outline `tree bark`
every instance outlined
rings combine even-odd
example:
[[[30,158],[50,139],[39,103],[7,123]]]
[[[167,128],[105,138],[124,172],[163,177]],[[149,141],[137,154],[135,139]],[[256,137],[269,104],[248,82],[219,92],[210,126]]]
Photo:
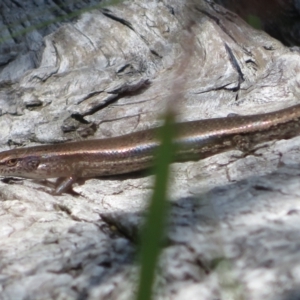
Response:
[[[170,0],[148,2],[139,0],[124,2],[114,6],[86,11],[72,20],[52,24],[42,30],[37,29],[13,38],[8,21],[4,22],[5,12],[2,8],[3,31],[9,36],[1,45],[0,100],[0,149],[89,138],[102,138],[120,135],[157,126],[166,107],[175,105],[179,121],[219,117],[226,117],[229,113],[252,114],[275,110],[297,103],[299,96],[299,53],[284,46],[264,32],[253,29],[237,16],[211,1],[186,2]],[[237,293],[236,299],[284,299],[296,292],[299,281],[298,224],[300,207],[299,158],[300,142],[298,138],[267,143],[258,148],[254,154],[243,156],[237,149],[195,162],[176,163],[172,165],[172,183],[169,194],[172,208],[168,227],[167,244],[163,249],[161,261],[163,272],[157,275],[157,285],[161,287],[156,294],[156,299],[200,299],[216,299],[227,293]],[[0,225],[1,231],[0,282],[3,299],[83,298],[88,299],[131,299],[137,269],[135,264],[136,236],[140,229],[151,191],[153,176],[142,175],[102,179],[89,179],[73,188],[79,195],[52,196],[41,182],[29,180],[0,181]],[[17,18],[11,19],[18,34],[28,25]],[[37,1],[28,1],[28,6],[10,8],[28,13]],[[221,258],[225,259],[215,268],[215,262]],[[50,16],[44,13],[39,24]],[[72,5],[67,12],[75,12]]]

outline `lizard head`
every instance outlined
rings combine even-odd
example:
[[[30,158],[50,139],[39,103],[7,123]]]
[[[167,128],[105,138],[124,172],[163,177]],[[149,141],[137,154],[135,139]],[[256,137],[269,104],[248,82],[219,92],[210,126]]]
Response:
[[[34,171],[39,167],[40,161],[38,157],[31,155],[24,155],[24,151],[20,152],[18,148],[14,150],[5,151],[0,153],[0,176],[12,176],[30,178],[36,178]]]

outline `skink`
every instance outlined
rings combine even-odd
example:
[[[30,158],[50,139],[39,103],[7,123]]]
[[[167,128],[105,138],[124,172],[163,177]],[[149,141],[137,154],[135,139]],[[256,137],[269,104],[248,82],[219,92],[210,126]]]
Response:
[[[17,177],[37,179],[54,178],[58,177],[64,179],[56,189],[56,193],[60,193],[68,189],[76,179],[116,175],[142,170],[150,167],[153,163],[154,152],[161,142],[158,141],[155,129],[144,130],[113,138],[78,141],[52,145],[47,145],[24,148],[19,148],[6,151],[0,153],[0,177]],[[269,140],[290,138],[300,134],[300,104],[291,107],[273,112],[262,114],[209,119],[175,124],[177,135],[173,142],[179,146],[176,156],[177,161],[201,159],[231,149],[237,149],[248,152],[256,145]]]

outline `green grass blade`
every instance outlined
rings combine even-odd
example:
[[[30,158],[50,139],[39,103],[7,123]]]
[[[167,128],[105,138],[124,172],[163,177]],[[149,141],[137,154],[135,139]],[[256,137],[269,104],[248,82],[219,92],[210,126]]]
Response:
[[[162,143],[157,152],[156,163],[154,190],[147,217],[142,234],[141,239],[140,257],[141,267],[139,281],[140,279],[136,300],[147,300],[152,298],[152,290],[155,277],[155,272],[161,248],[162,241],[164,233],[166,214],[167,216],[167,195],[169,172],[169,165],[172,161],[175,154],[175,150],[172,141],[175,134],[175,129],[173,125],[174,121],[174,115],[170,112],[166,117],[164,126],[160,130],[160,136]]]
[[[248,15],[247,20],[248,24],[250,24],[253,28],[257,29],[262,30],[262,24],[260,18],[256,17],[258,16],[253,15],[249,14],[251,15]]]

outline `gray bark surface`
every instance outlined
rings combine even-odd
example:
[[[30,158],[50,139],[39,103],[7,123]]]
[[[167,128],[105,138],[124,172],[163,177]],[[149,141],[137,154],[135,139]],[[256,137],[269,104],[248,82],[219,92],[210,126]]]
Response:
[[[262,31],[254,30],[237,16],[208,0],[190,4],[173,0],[156,1],[130,1],[102,9],[87,11],[72,21],[53,24],[42,33],[38,30],[30,32],[18,41],[9,39],[1,44],[0,97],[0,151],[15,147],[89,138],[102,138],[120,135],[159,125],[161,116],[168,105],[176,106],[179,121],[226,116],[230,113],[252,114],[275,110],[298,103],[300,60],[299,53],[288,48]],[[236,150],[220,154],[195,162],[174,163],[171,167],[172,179],[169,194],[171,210],[167,228],[167,235],[160,263],[155,299],[291,299],[299,294],[300,154],[300,137],[262,144],[254,153],[246,156]],[[152,192],[153,175],[89,179],[73,188],[80,196],[67,195],[51,196],[45,183],[31,180],[0,181],[0,299],[132,299],[138,274],[135,258],[137,235],[142,225],[149,198]],[[3,29],[9,30],[4,22]]]

